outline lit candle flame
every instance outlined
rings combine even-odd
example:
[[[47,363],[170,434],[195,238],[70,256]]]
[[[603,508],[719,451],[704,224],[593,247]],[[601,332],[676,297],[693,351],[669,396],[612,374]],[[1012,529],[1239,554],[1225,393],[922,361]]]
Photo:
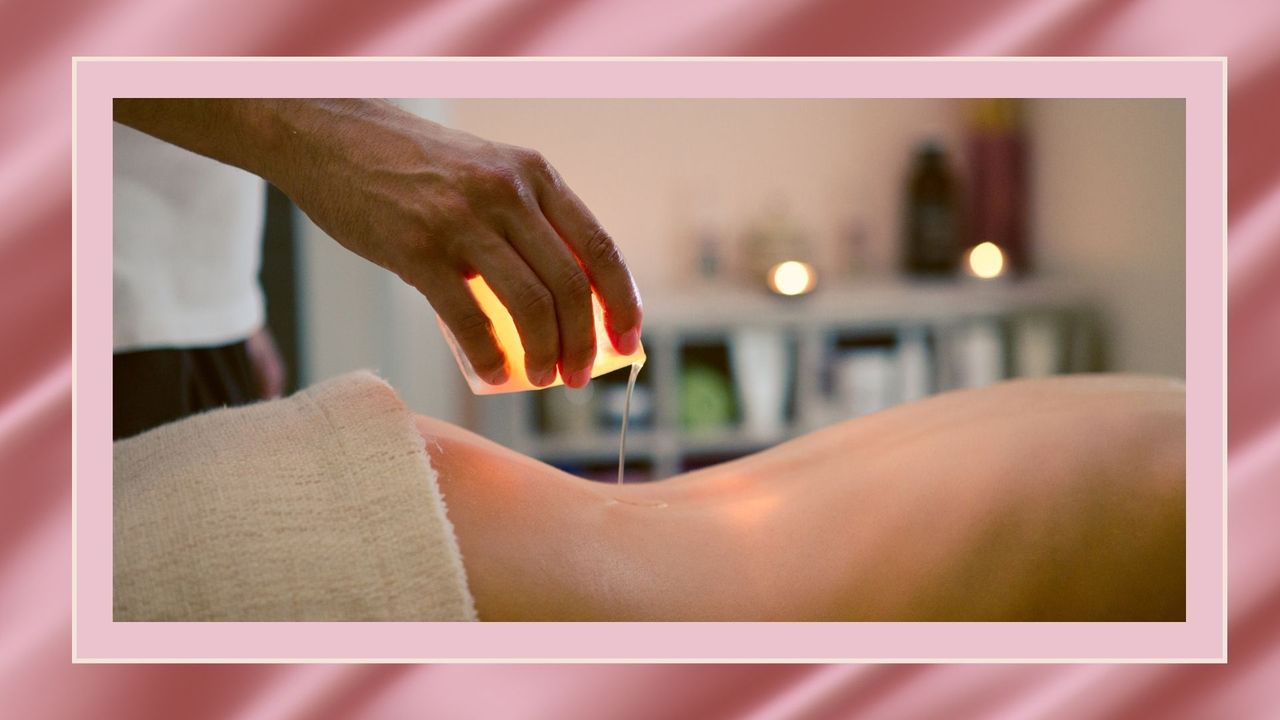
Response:
[[[998,246],[991,242],[983,242],[970,249],[967,256],[968,268],[971,275],[984,279],[991,279],[1001,276],[1005,269],[1005,261],[1004,254]]]
[[[770,289],[776,293],[787,296],[795,296],[804,294],[813,290],[816,284],[816,274],[812,266],[806,263],[792,260],[780,263],[772,267],[768,273],[767,282]]]

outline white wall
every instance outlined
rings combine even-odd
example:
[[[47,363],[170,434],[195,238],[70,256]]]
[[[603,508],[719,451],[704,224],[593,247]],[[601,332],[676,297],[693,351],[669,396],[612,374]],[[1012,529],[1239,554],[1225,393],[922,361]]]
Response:
[[[1110,364],[1113,369],[1185,376],[1185,117],[1183,100],[1051,100],[1030,101],[1031,181],[1032,196],[1031,235],[1040,266],[1046,273],[1071,277],[1091,288],[1103,303],[1109,323]]]

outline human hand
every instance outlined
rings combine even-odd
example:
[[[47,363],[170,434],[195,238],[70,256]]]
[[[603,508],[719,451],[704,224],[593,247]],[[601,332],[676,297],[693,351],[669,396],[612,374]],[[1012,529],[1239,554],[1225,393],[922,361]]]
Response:
[[[285,380],[285,365],[271,333],[264,326],[248,338],[245,343],[246,352],[258,391],[260,399],[276,399],[283,395]]]
[[[612,344],[624,355],[638,348],[642,313],[639,295],[618,247],[546,159],[535,151],[485,140],[426,120],[383,101],[329,101],[282,101],[276,116],[287,130],[279,135],[281,163],[266,173],[317,225],[350,250],[390,270],[421,292],[449,327],[476,371],[491,384],[504,383],[510,372],[491,327],[466,285],[465,279],[481,274],[512,314],[525,350],[527,376],[538,387],[553,383],[557,367],[568,386],[581,387],[589,381],[595,347],[590,290],[600,295]]]

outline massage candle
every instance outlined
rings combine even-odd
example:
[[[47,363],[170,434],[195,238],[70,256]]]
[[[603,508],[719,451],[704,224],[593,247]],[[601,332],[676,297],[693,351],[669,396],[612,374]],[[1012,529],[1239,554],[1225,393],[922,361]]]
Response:
[[[480,378],[444,322],[437,318],[445,338],[471,390],[478,395],[486,395],[542,389],[530,381],[526,373],[523,346],[511,314],[481,277],[477,276],[468,281],[470,289],[481,309],[491,322],[495,335],[506,358],[509,372],[509,380],[499,385],[491,385]],[[639,345],[633,354],[621,355],[614,347],[605,328],[603,309],[598,297],[593,291],[591,296],[596,344],[596,353],[590,376],[596,377],[628,365],[642,364],[646,358],[643,346]],[[563,386],[564,382],[557,369],[554,381],[548,387]]]

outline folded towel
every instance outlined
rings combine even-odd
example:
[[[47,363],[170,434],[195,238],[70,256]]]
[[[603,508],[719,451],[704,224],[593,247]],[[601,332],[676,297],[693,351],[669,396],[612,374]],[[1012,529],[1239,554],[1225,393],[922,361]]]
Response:
[[[405,405],[385,382],[367,372],[356,372],[317,385],[286,399],[201,414],[114,444],[114,618],[118,621],[372,621],[472,621],[477,619],[456,540],[429,457]]]

